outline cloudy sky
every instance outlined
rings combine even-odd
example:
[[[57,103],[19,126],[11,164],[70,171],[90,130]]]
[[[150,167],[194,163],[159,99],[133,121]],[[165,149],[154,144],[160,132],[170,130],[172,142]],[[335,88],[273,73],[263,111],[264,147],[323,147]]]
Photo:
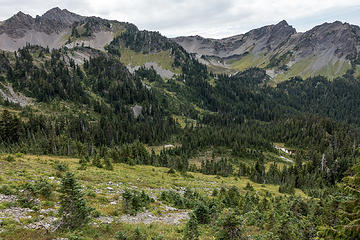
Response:
[[[35,16],[41,15],[49,9],[57,6],[85,16],[99,16],[103,18],[130,22],[135,24],[141,29],[158,31],[169,37],[184,35],[200,35],[206,37],[219,38],[243,33],[251,29],[279,22],[284,19],[299,31],[304,31],[324,22],[332,22],[338,20],[360,25],[360,0],[249,0],[116,0],[107,1],[103,0],[65,0],[61,1],[51,0],[0,0],[0,21],[7,19],[19,11]]]

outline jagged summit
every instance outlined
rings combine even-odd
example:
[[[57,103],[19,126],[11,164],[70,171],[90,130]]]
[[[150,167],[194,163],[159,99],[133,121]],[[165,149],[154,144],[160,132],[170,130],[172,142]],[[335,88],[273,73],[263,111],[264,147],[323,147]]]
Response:
[[[65,25],[70,25],[74,23],[74,22],[78,22],[86,18],[86,17],[78,15],[69,11],[66,9],[61,10],[60,8],[56,7],[51,9],[42,15],[41,18],[43,20],[48,20],[58,22]]]
[[[283,20],[281,21],[277,24],[275,25],[289,25],[286,20]]]
[[[30,15],[26,14],[21,11],[18,12],[18,13],[14,15],[10,18],[5,21],[5,23],[10,24],[17,23],[21,23],[32,22],[33,20],[33,19]]]
[[[55,7],[51,9],[44,13],[42,16],[50,15],[59,14],[65,11],[67,11],[67,9],[63,9],[63,10],[58,7]]]

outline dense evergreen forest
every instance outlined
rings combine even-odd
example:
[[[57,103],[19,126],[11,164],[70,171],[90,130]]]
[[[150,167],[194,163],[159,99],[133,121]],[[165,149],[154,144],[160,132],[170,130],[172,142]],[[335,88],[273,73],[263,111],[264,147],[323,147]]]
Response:
[[[0,57],[1,87],[10,83],[14,90],[34,99],[36,105],[24,107],[2,100],[1,105],[16,112],[3,110],[0,119],[0,148],[2,152],[76,156],[82,159],[81,166],[92,165],[111,169],[113,163],[141,164],[167,167],[185,174],[189,171],[222,176],[245,176],[257,183],[279,185],[279,191],[292,194],[295,188],[301,189],[312,199],[308,201],[294,197],[289,200],[270,198],[257,199],[252,193],[242,196],[237,189],[222,189],[210,199],[185,195],[180,206],[194,209],[194,214],[187,225],[187,236],[193,236],[191,230],[196,224],[207,224],[218,218],[231,227],[244,220],[240,218],[256,209],[256,215],[252,215],[246,219],[261,228],[270,229],[275,235],[266,239],[312,239],[318,235],[326,239],[356,239],[359,235],[358,194],[360,123],[360,94],[360,80],[351,69],[343,76],[332,81],[320,76],[304,79],[297,77],[281,83],[274,87],[269,85],[270,79],[262,69],[252,68],[231,76],[214,74],[179,46],[157,33],[138,31],[136,27],[130,27],[109,44],[105,53],[94,50],[95,54],[79,65],[70,57],[74,49],[63,48],[51,50],[37,46],[28,46],[13,53],[3,52]],[[140,68],[131,74],[121,60],[120,45],[136,52],[148,53],[169,50],[174,60],[172,66],[181,69],[181,73],[165,81],[152,69]],[[282,143],[296,151],[295,162],[280,168],[272,153],[278,153],[273,143]],[[174,148],[164,149],[158,154],[147,151],[147,146],[164,144],[170,141],[177,143]],[[197,165],[191,163],[191,159],[208,150],[214,155]],[[163,199],[176,206],[181,196],[164,193]],[[173,116],[183,116],[186,120],[182,128]],[[221,239],[230,239],[225,227]],[[40,103],[49,111],[41,111],[36,107]],[[141,109],[139,114],[134,114],[136,105]],[[227,213],[222,216],[215,215],[225,209]],[[85,47],[77,47],[81,50],[88,51]],[[185,201],[194,201],[186,206]]]

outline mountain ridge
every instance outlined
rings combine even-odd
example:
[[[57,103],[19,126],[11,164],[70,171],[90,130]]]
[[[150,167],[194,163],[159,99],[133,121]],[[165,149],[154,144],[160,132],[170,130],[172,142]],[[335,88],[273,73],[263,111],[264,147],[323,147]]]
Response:
[[[322,75],[332,79],[345,74],[347,70],[352,69],[359,72],[360,67],[357,63],[360,55],[360,27],[338,21],[331,23],[326,23],[316,26],[305,32],[297,32],[295,28],[288,24],[285,19],[278,23],[265,26],[251,30],[246,33],[220,39],[206,38],[199,36],[183,36],[170,39],[182,47],[189,53],[194,54],[200,62],[207,65],[212,72],[219,73],[235,73],[251,67],[259,67],[265,69],[275,82],[286,80],[296,76],[300,76],[305,78],[318,75]],[[131,24],[94,17],[84,17],[66,10],[56,7],[47,11],[41,16],[32,17],[20,11],[0,24],[0,49],[7,51],[15,51],[27,45],[39,45],[43,47],[56,48],[66,47],[71,48],[82,45],[91,47],[105,52],[108,45],[120,34],[131,28]],[[142,39],[144,41],[151,41],[151,37]]]
[[[216,66],[236,71],[240,71],[252,66],[261,67],[267,69],[268,74],[274,77],[280,76],[289,78],[297,75],[301,75],[307,77],[316,75],[324,71],[328,77],[333,78],[341,75],[351,68],[352,60],[357,57],[360,51],[360,43],[359,39],[360,29],[358,26],[338,21],[331,23],[326,23],[316,26],[308,31],[302,33],[298,32],[284,20],[275,25],[270,25],[255,29],[243,34],[221,39],[209,39],[198,36],[180,37],[172,39],[182,46],[190,53],[196,54],[198,59],[203,63],[212,66]],[[332,74],[328,74],[329,70],[333,70]],[[298,71],[298,65],[302,65]]]

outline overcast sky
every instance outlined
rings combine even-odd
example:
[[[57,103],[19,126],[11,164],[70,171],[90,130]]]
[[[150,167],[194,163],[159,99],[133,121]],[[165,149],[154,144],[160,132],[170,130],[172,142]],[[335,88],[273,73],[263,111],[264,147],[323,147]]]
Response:
[[[72,12],[87,16],[98,16],[103,18],[134,23],[141,29],[159,31],[164,35],[170,37],[186,35],[200,35],[206,37],[219,38],[243,33],[254,28],[276,23],[284,19],[299,31],[305,31],[324,22],[332,22],[338,20],[360,25],[360,0],[235,0],[120,0],[116,1],[94,0],[66,0],[62,1],[50,0],[0,0],[0,21],[7,19],[19,11],[35,16],[39,15],[56,6],[67,9]]]

